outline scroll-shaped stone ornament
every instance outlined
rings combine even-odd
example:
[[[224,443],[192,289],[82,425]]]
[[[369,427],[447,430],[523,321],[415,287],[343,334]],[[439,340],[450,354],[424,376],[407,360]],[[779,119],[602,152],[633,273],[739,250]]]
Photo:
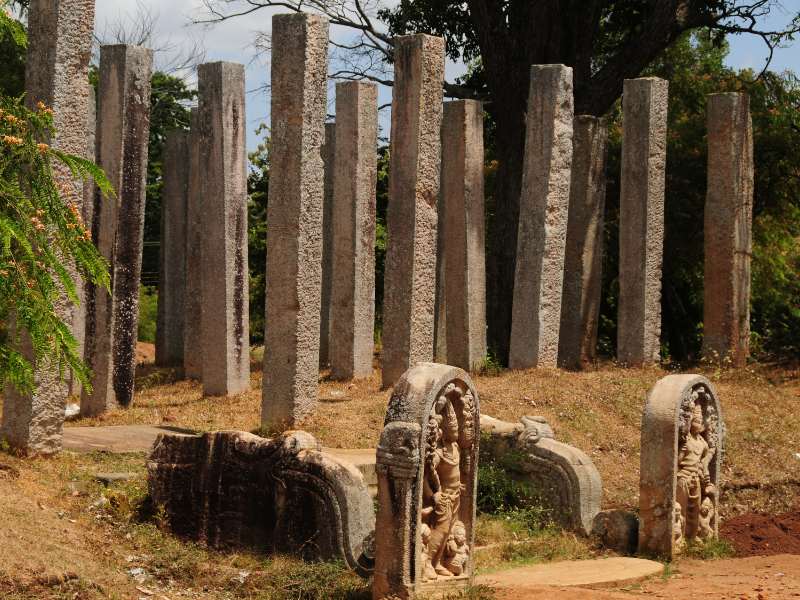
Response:
[[[718,397],[711,383],[704,377],[697,375],[672,375],[661,379],[649,392],[643,416],[641,438],[640,509],[639,552],[669,559],[678,554],[692,541],[718,537],[718,524],[719,480],[725,431]]]
[[[478,394],[468,375],[462,369],[434,363],[421,363],[407,371],[394,388],[377,452],[378,496],[375,566],[373,599],[393,598],[408,599],[452,592],[468,587],[472,580],[476,489],[480,415]]]

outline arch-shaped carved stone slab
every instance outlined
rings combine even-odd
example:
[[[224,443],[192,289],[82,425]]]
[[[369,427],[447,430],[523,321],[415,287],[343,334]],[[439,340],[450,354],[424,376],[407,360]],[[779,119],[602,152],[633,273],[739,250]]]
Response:
[[[718,494],[724,436],[724,424],[717,393],[709,380],[699,375],[670,375],[658,381],[649,393],[643,415],[641,435],[640,507],[639,552],[669,559],[680,552],[688,539],[718,537]]]
[[[373,599],[393,597],[404,599],[450,592],[468,587],[472,579],[480,413],[478,394],[468,375],[462,369],[434,363],[422,363],[407,371],[394,388],[377,452],[378,496],[375,567]]]

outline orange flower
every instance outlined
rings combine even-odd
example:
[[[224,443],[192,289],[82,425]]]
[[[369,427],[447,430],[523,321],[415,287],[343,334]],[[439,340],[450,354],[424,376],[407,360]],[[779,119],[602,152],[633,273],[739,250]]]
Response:
[[[21,138],[13,136],[5,135],[1,138],[4,143],[11,145],[22,145],[23,141]]]
[[[41,154],[45,154],[48,152],[49,148],[50,147],[46,144],[44,143],[40,143],[36,145]]]

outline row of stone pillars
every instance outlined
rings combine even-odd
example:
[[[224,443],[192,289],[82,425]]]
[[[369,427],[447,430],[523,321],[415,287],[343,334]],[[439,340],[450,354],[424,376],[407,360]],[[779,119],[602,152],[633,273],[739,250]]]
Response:
[[[337,85],[337,125],[325,128],[328,21],[314,14],[277,15],[273,20],[271,181],[268,212],[266,320],[262,419],[268,427],[289,426],[313,409],[316,400],[321,341],[335,377],[359,377],[371,373],[373,323],[377,93],[374,85],[358,82]],[[396,38],[383,337],[383,385],[388,388],[415,362],[432,360],[435,344],[446,362],[474,370],[485,356],[485,306],[482,109],[475,101],[443,103],[444,41],[438,37],[415,35]],[[249,351],[244,76],[242,65],[212,62],[199,68],[200,106],[192,115],[191,132],[170,134],[166,150],[158,359],[202,380],[206,395],[233,395],[249,389]],[[594,357],[599,302],[606,131],[601,120],[573,115],[572,70],[559,64],[532,67],[511,346],[511,367],[578,365]],[[87,290],[85,357],[94,371],[92,394],[83,391],[82,412],[92,414],[132,401],[149,113],[150,50],[115,45],[102,49],[96,156],[117,190],[116,198],[92,201],[93,236],[111,265],[112,291]],[[656,359],[658,350],[667,94],[665,81],[642,78],[625,82],[621,225],[619,357],[624,363],[642,364]],[[753,144],[746,98],[738,94],[711,97],[707,243],[706,349],[742,360],[746,357]],[[45,81],[30,76],[30,98],[47,100],[55,108],[63,149],[86,154],[89,106],[86,77],[91,31],[65,14],[92,14],[93,1],[63,0],[64,13],[52,14],[37,0],[31,6],[30,70],[43,73],[71,68],[76,76]],[[58,449],[66,390],[56,377],[44,379],[32,399],[9,393],[4,408],[4,434],[13,444],[44,453]],[[434,343],[436,314],[444,321],[438,344]],[[327,193],[322,155],[329,157]],[[323,280],[330,285],[323,305]]]

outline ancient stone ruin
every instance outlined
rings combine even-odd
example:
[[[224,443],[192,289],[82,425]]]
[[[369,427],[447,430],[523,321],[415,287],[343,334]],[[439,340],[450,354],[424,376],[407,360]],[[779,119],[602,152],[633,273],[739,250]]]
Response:
[[[480,412],[478,395],[468,375],[462,369],[433,363],[422,363],[407,371],[394,388],[377,451],[378,508],[373,598],[412,598],[422,595],[466,588],[471,582],[473,565]]]
[[[670,375],[658,381],[648,394],[642,422],[641,445],[639,552],[669,559],[681,553],[688,543],[717,537],[718,529],[719,481],[725,430],[718,397],[711,383],[704,377],[697,375]]]
[[[287,432],[275,438],[264,438],[248,433],[227,431],[194,436],[163,435],[158,438],[148,462],[148,484],[153,503],[165,511],[171,528],[175,533],[219,548],[244,546],[262,550],[299,555],[308,560],[342,560],[352,569],[367,575],[371,569],[371,541],[374,524],[373,503],[361,474],[355,467],[324,452],[314,437],[302,431]]]

